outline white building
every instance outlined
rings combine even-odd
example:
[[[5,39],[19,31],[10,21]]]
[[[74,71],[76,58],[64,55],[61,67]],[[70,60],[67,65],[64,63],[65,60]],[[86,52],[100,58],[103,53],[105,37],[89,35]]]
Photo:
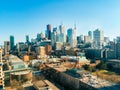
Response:
[[[60,25],[59,28],[60,32],[59,37],[59,42],[63,42],[62,43],[66,42],[66,39],[65,28],[63,25]]]
[[[67,30],[68,42],[69,43],[71,47],[76,47],[77,43],[76,34],[76,28],[73,29],[71,28]]]
[[[102,48],[102,47],[104,44],[104,32],[102,30],[96,29],[97,30],[93,31],[93,35],[95,44],[97,48]]]

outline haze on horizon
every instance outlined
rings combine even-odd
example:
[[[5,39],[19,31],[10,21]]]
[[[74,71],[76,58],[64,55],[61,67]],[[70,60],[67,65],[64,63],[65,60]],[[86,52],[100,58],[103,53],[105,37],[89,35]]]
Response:
[[[16,42],[21,41],[25,41],[25,35],[30,35],[30,38],[35,38],[37,34],[42,32],[45,33],[46,27],[47,24],[51,24],[53,29],[53,27],[58,27],[61,23],[61,21],[66,28],[67,29],[73,27],[76,22],[77,31],[77,35],[84,34],[86,35],[89,30],[93,31],[97,28],[104,30],[105,36],[107,36],[111,38],[115,38],[116,36],[120,36],[119,29],[120,31],[120,0],[0,0],[0,32],[1,30],[0,37],[0,45],[1,43],[2,45],[5,40],[9,40],[9,37],[10,35],[14,35],[15,39]]]

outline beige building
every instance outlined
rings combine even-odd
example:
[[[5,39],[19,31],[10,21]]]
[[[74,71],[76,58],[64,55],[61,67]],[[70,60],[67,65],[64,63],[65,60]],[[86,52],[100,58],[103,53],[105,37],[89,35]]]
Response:
[[[3,90],[4,88],[4,77],[3,68],[2,65],[3,67],[2,56],[2,50],[0,50],[0,90]]]
[[[39,47],[38,48],[38,52],[39,58],[43,58],[47,56],[46,55],[45,47],[41,46]]]
[[[87,43],[91,43],[92,41],[91,37],[89,36],[84,36],[84,42]]]

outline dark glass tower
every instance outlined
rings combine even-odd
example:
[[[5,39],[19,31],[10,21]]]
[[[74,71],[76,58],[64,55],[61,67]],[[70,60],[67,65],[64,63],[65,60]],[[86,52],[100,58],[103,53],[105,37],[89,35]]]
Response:
[[[10,36],[10,50],[13,50],[14,48],[14,36]]]
[[[51,25],[49,23],[47,26],[46,36],[50,41],[51,37]]]

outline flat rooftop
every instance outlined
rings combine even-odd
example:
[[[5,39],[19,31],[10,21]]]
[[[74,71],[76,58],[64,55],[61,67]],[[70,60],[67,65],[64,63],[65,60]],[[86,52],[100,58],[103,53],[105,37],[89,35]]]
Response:
[[[109,59],[108,62],[113,62],[120,63],[120,60],[116,59]]]
[[[69,67],[70,63],[60,63],[62,64],[59,63],[57,64],[46,64],[47,66],[53,68],[58,71],[63,72],[64,72],[68,69],[70,69],[73,65],[74,67],[74,63],[71,63],[71,67],[70,65]]]
[[[116,83],[111,82],[98,77],[93,75],[90,73],[84,70],[78,70],[80,69],[77,70],[76,68],[76,74],[77,72],[76,76],[78,76],[76,78],[80,80],[82,82],[87,84],[88,85],[98,89],[99,90],[120,90],[120,85],[119,85]],[[53,68],[58,71],[62,72],[66,72],[66,70],[70,70],[71,69],[72,71],[71,67],[72,68],[72,66],[70,67],[66,67],[70,64],[71,65],[73,64],[69,63],[63,63],[59,64],[47,64],[47,66]],[[71,74],[69,74],[69,75],[75,77]],[[73,66],[74,68],[74,63]],[[68,74],[67,72],[66,74]],[[80,75],[77,75],[78,74]]]
[[[10,74],[16,75],[20,75],[27,74],[31,72],[31,70],[27,70],[25,71],[13,72]]]
[[[119,88],[117,84],[109,81],[107,81],[103,79],[99,78],[96,76],[94,76],[90,74],[87,75],[82,78],[80,78],[80,81],[85,83],[89,85],[98,89],[98,90],[120,90],[120,86],[119,84]],[[111,88],[112,88],[113,89],[111,89]]]

